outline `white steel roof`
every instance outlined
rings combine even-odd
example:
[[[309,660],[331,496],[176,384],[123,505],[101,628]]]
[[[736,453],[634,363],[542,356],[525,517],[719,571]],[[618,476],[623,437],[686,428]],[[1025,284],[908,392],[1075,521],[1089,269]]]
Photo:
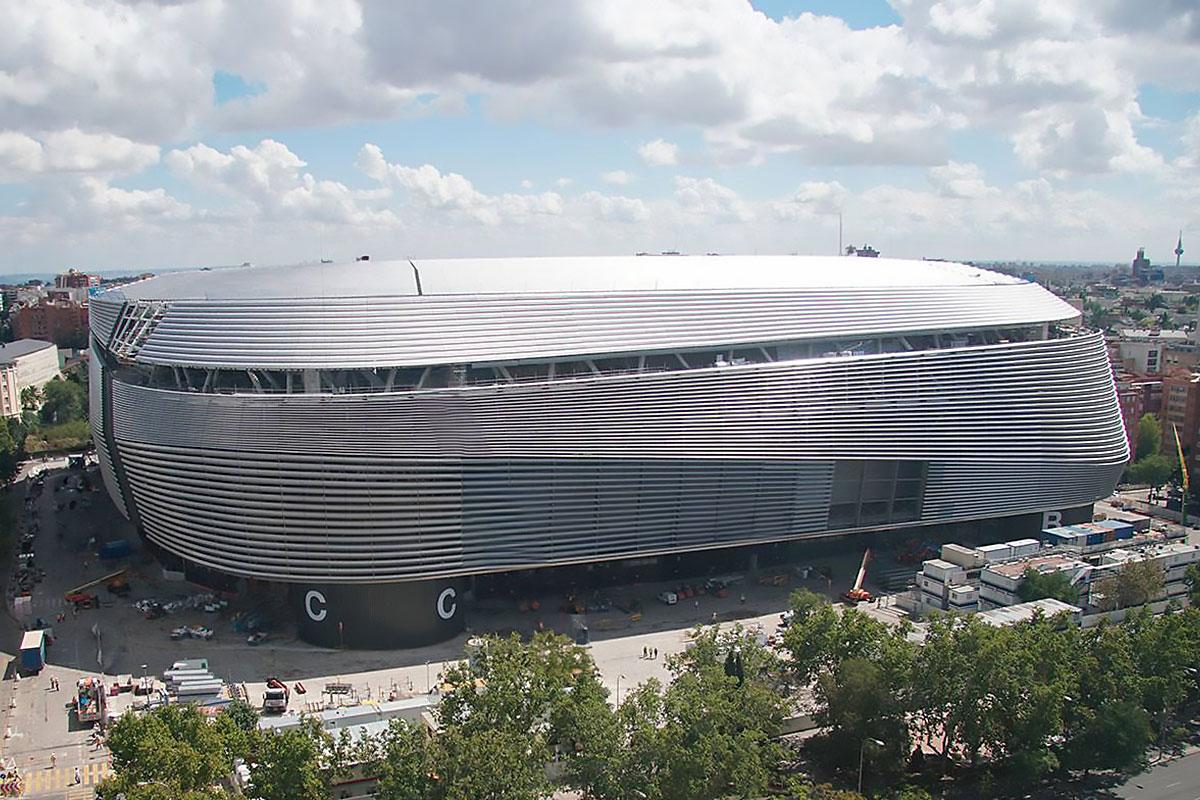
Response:
[[[396,261],[203,271],[166,275],[105,293],[92,300],[91,327],[100,344],[145,364],[273,368],[395,367],[539,359],[863,336],[1024,326],[1077,318],[1079,312],[1038,285],[962,264],[832,257],[693,257],[485,259],[418,262]],[[418,270],[423,294],[415,294]]]
[[[659,256],[500,258],[372,261],[263,267],[240,267],[170,273],[115,289],[129,299],[234,299],[417,296],[417,277],[420,273],[421,295],[438,295],[575,293],[881,287],[975,286],[1024,283],[1021,279],[957,263],[827,256],[729,256]]]

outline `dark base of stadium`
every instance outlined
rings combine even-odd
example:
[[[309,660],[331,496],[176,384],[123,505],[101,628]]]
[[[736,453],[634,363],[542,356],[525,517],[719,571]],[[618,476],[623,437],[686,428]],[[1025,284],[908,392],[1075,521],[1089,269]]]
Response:
[[[465,630],[468,592],[478,598],[507,596],[515,598],[562,593],[582,595],[594,590],[640,583],[700,578],[721,573],[812,561],[869,547],[885,550],[914,537],[934,543],[956,542],[977,545],[1034,536],[1047,524],[1041,512],[1002,518],[874,532],[846,533],[781,543],[699,551],[666,556],[514,571],[467,578],[373,584],[289,584],[286,591],[287,605],[297,622],[301,640],[322,647],[365,650],[414,648],[448,640]],[[176,557],[147,541],[148,547],[167,568],[183,571],[189,581],[220,591],[239,592],[246,589],[246,581],[209,570]],[[1062,510],[1060,525],[1092,521],[1092,505]]]

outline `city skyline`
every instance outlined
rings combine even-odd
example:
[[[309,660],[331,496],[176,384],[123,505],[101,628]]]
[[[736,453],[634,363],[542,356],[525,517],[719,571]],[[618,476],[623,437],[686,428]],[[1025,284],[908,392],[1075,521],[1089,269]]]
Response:
[[[838,247],[838,214],[844,221],[844,244],[873,245],[890,257],[1127,263],[1140,245],[1155,264],[1171,264],[1180,228],[1186,248],[1200,221],[1200,13],[1166,1],[1136,9],[1112,3],[827,2],[598,4],[404,5],[352,0],[309,8],[288,1],[249,8],[220,3],[133,4],[58,2],[0,8],[0,203],[1,273],[46,273],[69,267],[135,271],[221,264],[345,260],[362,253],[389,258],[500,255],[621,254],[645,251],[832,254]]]

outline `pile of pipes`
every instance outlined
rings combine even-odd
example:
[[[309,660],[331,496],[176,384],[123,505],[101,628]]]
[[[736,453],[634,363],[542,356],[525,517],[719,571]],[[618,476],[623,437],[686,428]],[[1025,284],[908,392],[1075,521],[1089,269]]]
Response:
[[[201,701],[206,698],[218,696],[223,690],[224,682],[209,671],[206,660],[195,660],[199,662],[178,661],[162,673],[169,693],[180,699],[186,698],[190,701]]]

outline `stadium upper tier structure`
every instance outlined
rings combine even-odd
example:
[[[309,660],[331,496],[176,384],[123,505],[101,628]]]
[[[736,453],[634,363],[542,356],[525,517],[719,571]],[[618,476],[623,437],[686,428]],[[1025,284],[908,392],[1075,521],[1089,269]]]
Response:
[[[624,559],[847,533],[1078,509],[1112,492],[1129,454],[1102,336],[1076,327],[1078,311],[1034,283],[960,264],[832,257],[663,257],[401,261],[219,269],[169,274],[109,290],[92,299],[91,414],[105,482],[114,500],[164,559],[182,569],[289,584],[303,637],[314,642],[372,647],[418,644],[460,631],[465,578],[485,573]]]

